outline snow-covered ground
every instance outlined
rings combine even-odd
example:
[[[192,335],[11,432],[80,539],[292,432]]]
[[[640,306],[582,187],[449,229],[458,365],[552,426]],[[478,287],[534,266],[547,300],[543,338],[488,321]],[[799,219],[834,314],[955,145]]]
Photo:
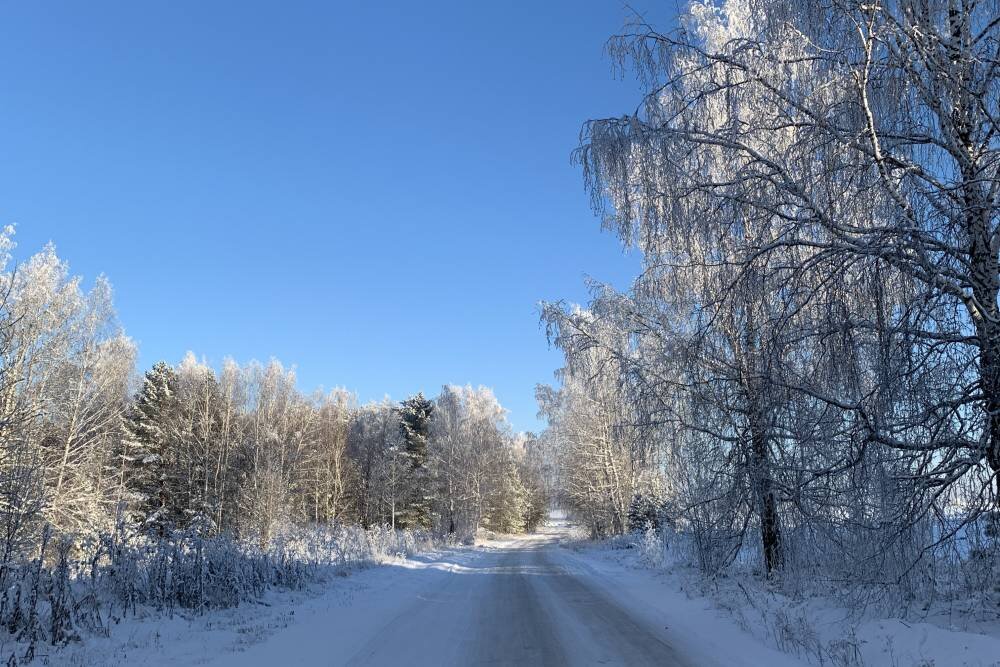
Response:
[[[645,601],[655,606],[665,618],[680,611],[686,616],[694,602],[723,613],[757,640],[813,665],[927,667],[961,666],[978,667],[1000,666],[1000,610],[993,610],[986,620],[955,605],[931,603],[919,615],[911,613],[907,619],[885,618],[876,605],[850,610],[825,597],[792,599],[770,589],[757,579],[729,576],[709,581],[695,571],[674,565],[652,565],[640,542],[633,548],[614,548],[628,542],[596,543],[580,540],[569,546],[596,571],[611,578],[631,579],[645,584],[629,588],[637,601]],[[711,620],[701,618],[707,627]]]
[[[201,664],[220,666],[370,664],[374,665],[563,664],[789,665],[800,663],[754,639],[729,618],[702,601],[670,592],[652,574],[603,560],[599,553],[579,553],[561,546],[569,528],[560,522],[535,535],[489,539],[474,547],[454,548],[395,561],[333,580],[309,593],[274,592],[261,604],[195,617],[133,619],[113,628],[111,639],[96,639],[49,655],[48,663],[81,665],[122,664],[160,665]],[[657,587],[669,595],[657,595]]]
[[[567,523],[556,520],[536,535],[488,539],[473,547],[459,547],[393,561],[326,582],[309,593],[274,592],[261,604],[195,617],[133,619],[113,628],[111,639],[94,639],[49,655],[48,664],[99,665],[161,665],[200,664],[226,667],[268,665],[357,665],[576,664],[741,665],[803,665],[807,656],[797,657],[775,649],[766,633],[754,631],[751,613],[735,613],[693,588],[683,574],[652,570],[640,564],[635,550],[617,551],[574,543]],[[895,621],[858,629],[858,644],[866,665],[1000,665],[1000,640]],[[879,632],[895,639],[890,653]]]

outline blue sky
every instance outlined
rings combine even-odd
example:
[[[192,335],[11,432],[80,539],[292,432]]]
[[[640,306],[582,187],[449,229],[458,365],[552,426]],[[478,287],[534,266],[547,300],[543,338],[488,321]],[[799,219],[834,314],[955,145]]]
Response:
[[[296,367],[301,388],[347,386],[365,400],[436,392],[444,382],[492,386],[518,429],[538,429],[533,391],[561,363],[538,325],[538,300],[586,299],[585,275],[624,287],[638,267],[590,213],[579,170],[568,162],[583,120],[630,111],[638,100],[636,83],[614,79],[602,45],[627,17],[623,4],[605,0],[536,2],[390,2],[100,1],[1,2],[0,14],[0,224],[17,223],[18,259],[52,240],[77,275],[110,277],[121,322],[140,347],[140,365],[180,360],[188,349],[216,364],[228,355],[240,361],[274,357]]]

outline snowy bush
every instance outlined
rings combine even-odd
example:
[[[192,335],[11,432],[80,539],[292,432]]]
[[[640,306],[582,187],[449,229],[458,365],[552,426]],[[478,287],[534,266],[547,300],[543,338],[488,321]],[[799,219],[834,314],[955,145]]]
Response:
[[[650,566],[656,568],[662,567],[666,561],[666,554],[668,546],[667,542],[662,534],[650,524],[643,533],[638,545],[639,547],[641,560]]]
[[[226,536],[205,537],[196,531],[179,531],[158,540],[130,532],[121,520],[113,532],[75,544],[68,538],[55,541],[46,529],[38,557],[29,562],[0,565],[0,630],[16,647],[7,664],[32,661],[40,644],[58,646],[91,635],[107,635],[111,625],[129,614],[182,612],[198,614],[260,599],[269,588],[300,589],[329,575],[412,555],[433,545],[428,535],[379,527],[366,530],[356,526],[290,527],[279,532],[267,548],[236,541]]]

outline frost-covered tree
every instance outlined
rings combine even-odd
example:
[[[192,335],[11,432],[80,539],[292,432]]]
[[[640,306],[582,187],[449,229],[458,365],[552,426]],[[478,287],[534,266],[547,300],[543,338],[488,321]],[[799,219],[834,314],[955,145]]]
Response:
[[[124,421],[124,433],[121,445],[121,482],[131,518],[154,535],[163,536],[180,523],[182,518],[179,506],[177,452],[180,413],[177,395],[177,374],[166,362],[159,361],[145,374],[142,385]]]
[[[178,480],[177,487],[178,501],[184,526],[196,525],[201,531],[214,532],[222,527],[217,520],[226,501],[225,488],[217,482],[230,443],[226,433],[225,412],[227,408],[224,394],[213,369],[203,362],[198,362],[190,351],[176,368],[176,395],[178,428],[175,458],[176,469],[170,475]]]
[[[318,412],[305,460],[304,513],[317,523],[324,523],[342,521],[351,516],[349,504],[351,483],[355,479],[353,463],[348,456],[348,443],[352,414],[356,409],[356,398],[344,389],[334,391],[320,399],[316,408]]]
[[[19,331],[20,314],[15,290],[18,283],[14,271],[7,271],[11,251],[14,247],[12,227],[8,226],[0,230],[0,267],[5,271],[0,282],[0,536],[2,540],[0,558],[0,579],[6,579],[7,568],[11,561],[30,552],[38,535],[41,515],[44,504],[41,458],[30,437],[31,429],[38,414],[25,390],[26,384],[23,366],[24,352]]]
[[[532,532],[547,518],[553,490],[547,478],[551,473],[549,469],[550,462],[544,445],[534,433],[523,432],[515,435],[512,445],[521,483],[525,491],[524,520],[524,530]]]
[[[117,461],[113,455],[121,438],[122,417],[127,407],[127,387],[134,365],[135,349],[131,341],[122,334],[115,321],[109,285],[102,278],[90,293],[80,297],[76,314],[72,317],[65,356],[59,361],[45,399],[41,449],[47,477],[47,520],[61,531],[84,533],[107,527],[118,492]]]
[[[562,473],[571,505],[599,526],[601,501],[614,508],[609,480],[631,460],[642,462],[631,484],[669,498],[706,569],[725,567],[745,549],[759,549],[761,570],[774,575],[783,568],[839,567],[847,578],[862,563],[872,578],[903,581],[934,546],[926,535],[946,533],[998,500],[997,340],[1000,236],[997,114],[997,2],[789,2],[785,0],[692,1],[671,33],[637,21],[608,46],[620,66],[635,70],[646,91],[635,113],[587,122],[579,152],[588,188],[605,226],[641,255],[643,271],[623,295],[599,287],[585,312],[548,305],[543,314],[567,360],[559,389],[540,394],[551,425],[543,439],[562,453]],[[588,404],[603,393],[619,396],[606,424]],[[608,444],[630,432],[609,465],[588,465]]]
[[[593,311],[577,308],[566,311],[558,304],[549,304],[542,310],[555,344],[565,351],[566,365],[556,374],[562,383],[558,389],[542,386],[537,391],[540,411],[549,421],[548,444],[557,450],[562,482],[562,498],[596,537],[626,532],[628,504],[635,493],[648,456],[641,426],[636,417],[637,402],[631,388],[624,382],[629,364],[621,348],[624,343],[621,331],[595,315]]]
[[[397,407],[387,400],[382,402],[364,405],[352,415],[348,437],[348,455],[352,461],[357,474],[353,494],[356,514],[361,525],[368,527],[375,525],[392,525],[400,498],[399,472],[403,467],[400,459],[401,439]]]
[[[733,276],[745,277],[763,262],[784,267],[780,290],[796,290],[801,277],[821,265],[831,271],[876,270],[912,285],[913,299],[897,306],[885,322],[854,318],[856,327],[904,331],[915,357],[952,368],[949,384],[887,412],[873,394],[809,392],[835,409],[850,411],[867,438],[903,455],[922,459],[920,474],[931,488],[944,489],[971,474],[987,487],[1000,471],[1000,386],[998,228],[998,94],[996,1],[810,2],[732,0],[724,3],[694,2],[675,33],[662,33],[643,23],[611,43],[611,51],[639,72],[649,91],[636,115],[589,122],[580,154],[597,206],[608,213],[607,224],[628,240],[644,244],[722,223],[738,231],[736,253],[720,253],[716,259],[732,267]]]
[[[264,366],[253,364],[245,369],[248,400],[243,441],[236,464],[240,473],[238,507],[239,534],[266,546],[283,524],[291,520],[295,513],[297,495],[302,493],[302,478],[310,434],[317,416],[309,402],[296,390],[294,372],[287,370],[276,360]]]
[[[19,480],[8,492],[21,498],[11,501],[58,530],[68,532],[90,532],[106,526],[116,497],[115,461],[110,457],[120,435],[120,421],[127,402],[127,383],[132,371],[134,348],[116,324],[109,283],[100,277],[89,292],[84,292],[81,279],[70,275],[68,265],[58,257],[51,244],[2,278],[8,324],[5,335],[4,373],[8,380],[2,401],[19,426],[8,434],[17,445],[8,462],[19,470]],[[2,250],[6,253],[13,245],[8,228]]]
[[[431,512],[435,532],[470,538],[480,527],[502,532],[520,532],[537,524],[538,504],[544,502],[544,491],[539,488],[540,480],[527,460],[524,444],[515,437],[506,418],[506,412],[489,388],[445,385],[436,399],[430,430]]]
[[[408,465],[403,473],[405,488],[402,507],[398,513],[397,522],[401,527],[429,528],[431,524],[429,479],[427,466],[429,430],[435,403],[423,396],[422,392],[402,401],[399,410],[400,428],[403,441],[402,456]]]

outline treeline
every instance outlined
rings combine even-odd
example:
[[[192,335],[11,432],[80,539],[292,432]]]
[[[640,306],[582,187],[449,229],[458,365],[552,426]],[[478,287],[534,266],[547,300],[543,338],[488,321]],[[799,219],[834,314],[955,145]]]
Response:
[[[587,122],[577,156],[604,226],[642,255],[642,273],[626,293],[598,287],[587,308],[548,304],[542,316],[566,360],[559,389],[541,387],[539,397],[552,426],[543,436],[560,453],[564,499],[598,536],[654,525],[679,531],[694,563],[710,573],[747,562],[774,579],[863,584],[921,599],[953,590],[991,595],[1000,563],[996,524],[1000,462],[1000,129],[997,2],[802,2],[732,0],[691,3],[671,33],[638,21],[608,45],[621,67],[635,71],[647,91],[635,114]]]
[[[445,386],[436,401],[417,395],[399,403],[360,404],[344,389],[324,395],[302,393],[296,388],[295,375],[277,362],[242,366],[227,360],[218,372],[189,354],[177,367],[159,362],[140,376],[134,368],[136,349],[116,321],[109,284],[101,277],[87,293],[50,246],[2,275],[0,310],[0,545],[3,564],[36,557],[46,529],[58,540],[70,535],[78,541],[115,531],[118,518],[149,539],[166,538],[178,531],[206,536],[223,535],[264,547],[290,525],[353,524],[417,530],[466,539],[480,527],[507,532],[531,530],[545,511],[535,439],[513,433],[497,400],[487,388]],[[8,227],[0,237],[5,264],[9,264],[13,230]]]

